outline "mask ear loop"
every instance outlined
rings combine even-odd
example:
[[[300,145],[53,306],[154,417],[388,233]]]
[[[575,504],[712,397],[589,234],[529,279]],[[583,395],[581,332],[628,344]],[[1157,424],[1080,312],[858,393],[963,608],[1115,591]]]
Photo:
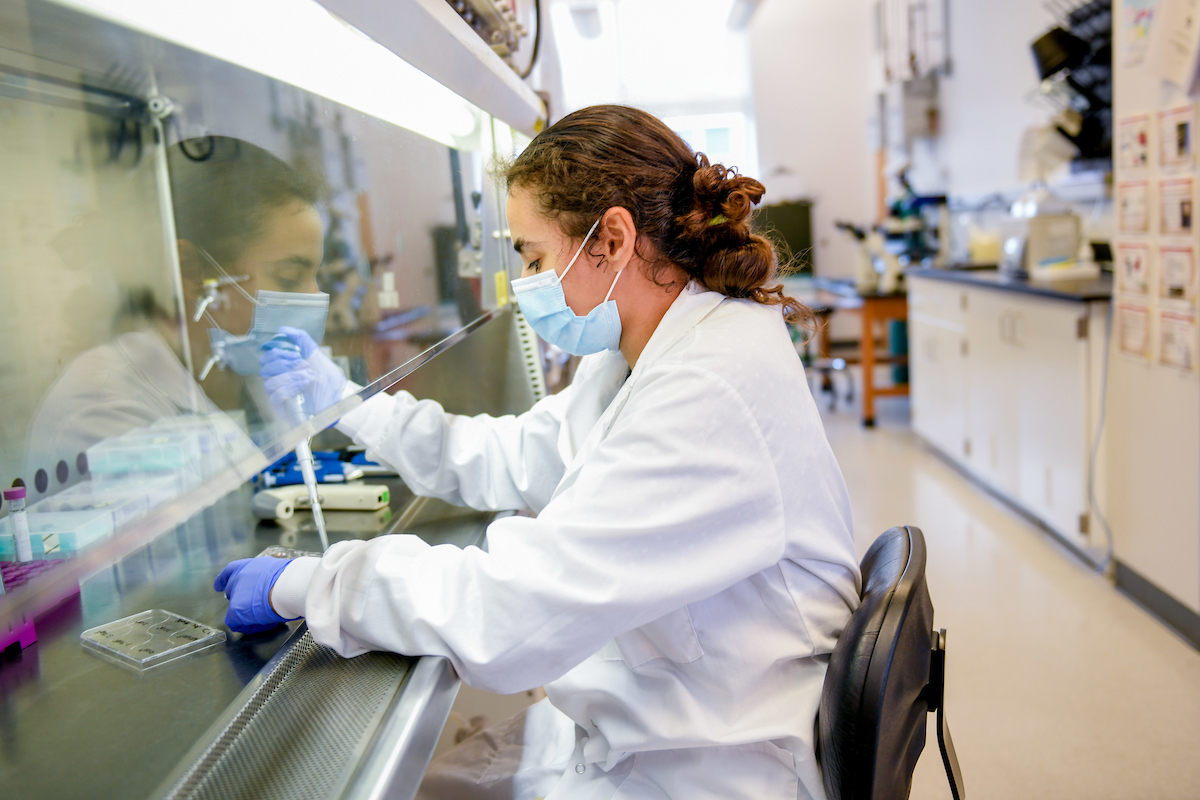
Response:
[[[608,301],[612,294],[616,284],[619,279],[621,274],[623,274],[623,269],[616,273],[614,280],[610,286],[609,290],[601,304],[602,305]]]
[[[597,219],[588,231],[575,254],[562,274],[559,278],[560,282],[563,279],[573,266],[582,252],[588,240],[604,217]]]

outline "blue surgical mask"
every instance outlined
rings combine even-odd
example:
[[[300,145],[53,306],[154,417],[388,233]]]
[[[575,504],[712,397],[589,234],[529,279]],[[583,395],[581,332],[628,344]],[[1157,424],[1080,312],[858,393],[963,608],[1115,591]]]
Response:
[[[587,355],[606,350],[615,350],[620,346],[621,324],[616,302],[610,298],[621,273],[617,273],[604,300],[585,316],[576,315],[567,304],[561,283],[581,254],[586,243],[599,224],[598,219],[589,230],[561,277],[553,270],[512,281],[512,289],[523,313],[532,328],[542,339],[573,355]]]
[[[209,333],[213,354],[228,368],[241,375],[256,375],[260,373],[259,348],[277,334],[281,326],[288,326],[304,330],[318,343],[323,339],[329,303],[329,295],[325,293],[297,293],[259,290],[253,298],[233,281],[231,285],[254,305],[251,329],[244,335],[235,335],[213,324]],[[201,253],[223,275],[228,275],[211,256],[201,249]]]

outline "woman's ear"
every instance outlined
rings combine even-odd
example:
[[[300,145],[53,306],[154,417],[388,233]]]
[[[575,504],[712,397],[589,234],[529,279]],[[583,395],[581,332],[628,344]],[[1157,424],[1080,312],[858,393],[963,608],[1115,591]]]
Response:
[[[635,249],[637,234],[630,212],[622,207],[612,207],[603,216],[598,237],[603,246],[603,254],[614,272],[624,269],[632,260],[636,254]]]

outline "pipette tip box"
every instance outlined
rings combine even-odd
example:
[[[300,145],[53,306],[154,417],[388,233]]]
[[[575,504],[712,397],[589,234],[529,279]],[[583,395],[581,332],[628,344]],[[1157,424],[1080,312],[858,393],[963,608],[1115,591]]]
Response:
[[[161,609],[151,609],[83,632],[80,638],[84,648],[95,655],[123,667],[142,673],[212,647],[226,640],[226,634],[220,630]]]
[[[93,509],[85,511],[41,511],[39,502],[28,515],[31,549],[35,559],[70,557],[112,536],[114,528],[112,512],[101,509]],[[0,560],[15,560],[15,546],[13,542],[11,527],[7,517],[0,521]]]

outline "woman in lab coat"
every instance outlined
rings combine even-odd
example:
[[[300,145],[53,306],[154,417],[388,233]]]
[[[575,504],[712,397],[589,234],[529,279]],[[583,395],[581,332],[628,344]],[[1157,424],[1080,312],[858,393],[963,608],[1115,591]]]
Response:
[[[542,133],[507,169],[508,220],[525,272],[512,286],[523,311],[542,338],[584,357],[572,385],[518,417],[461,417],[405,393],[376,395],[338,423],[377,460],[394,466],[414,492],[481,509],[532,509],[538,516],[507,516],[489,525],[487,550],[429,545],[408,534],[337,543],[323,556],[276,566],[261,558],[233,563],[218,578],[235,622],[263,623],[304,615],[314,638],[348,657],[371,649],[447,657],[467,684],[506,694],[544,685],[547,698],[518,719],[469,739],[428,770],[422,798],[724,798],[775,800],[825,796],[814,752],[814,720],[829,653],[857,603],[859,584],[847,493],[784,322],[803,310],[776,285],[773,247],[748,228],[748,215],[764,191],[758,182],[710,164],[657,119],[634,109],[602,105],[573,113]],[[303,389],[322,406],[353,390],[300,334],[301,354],[264,356],[268,387],[282,399]]]

